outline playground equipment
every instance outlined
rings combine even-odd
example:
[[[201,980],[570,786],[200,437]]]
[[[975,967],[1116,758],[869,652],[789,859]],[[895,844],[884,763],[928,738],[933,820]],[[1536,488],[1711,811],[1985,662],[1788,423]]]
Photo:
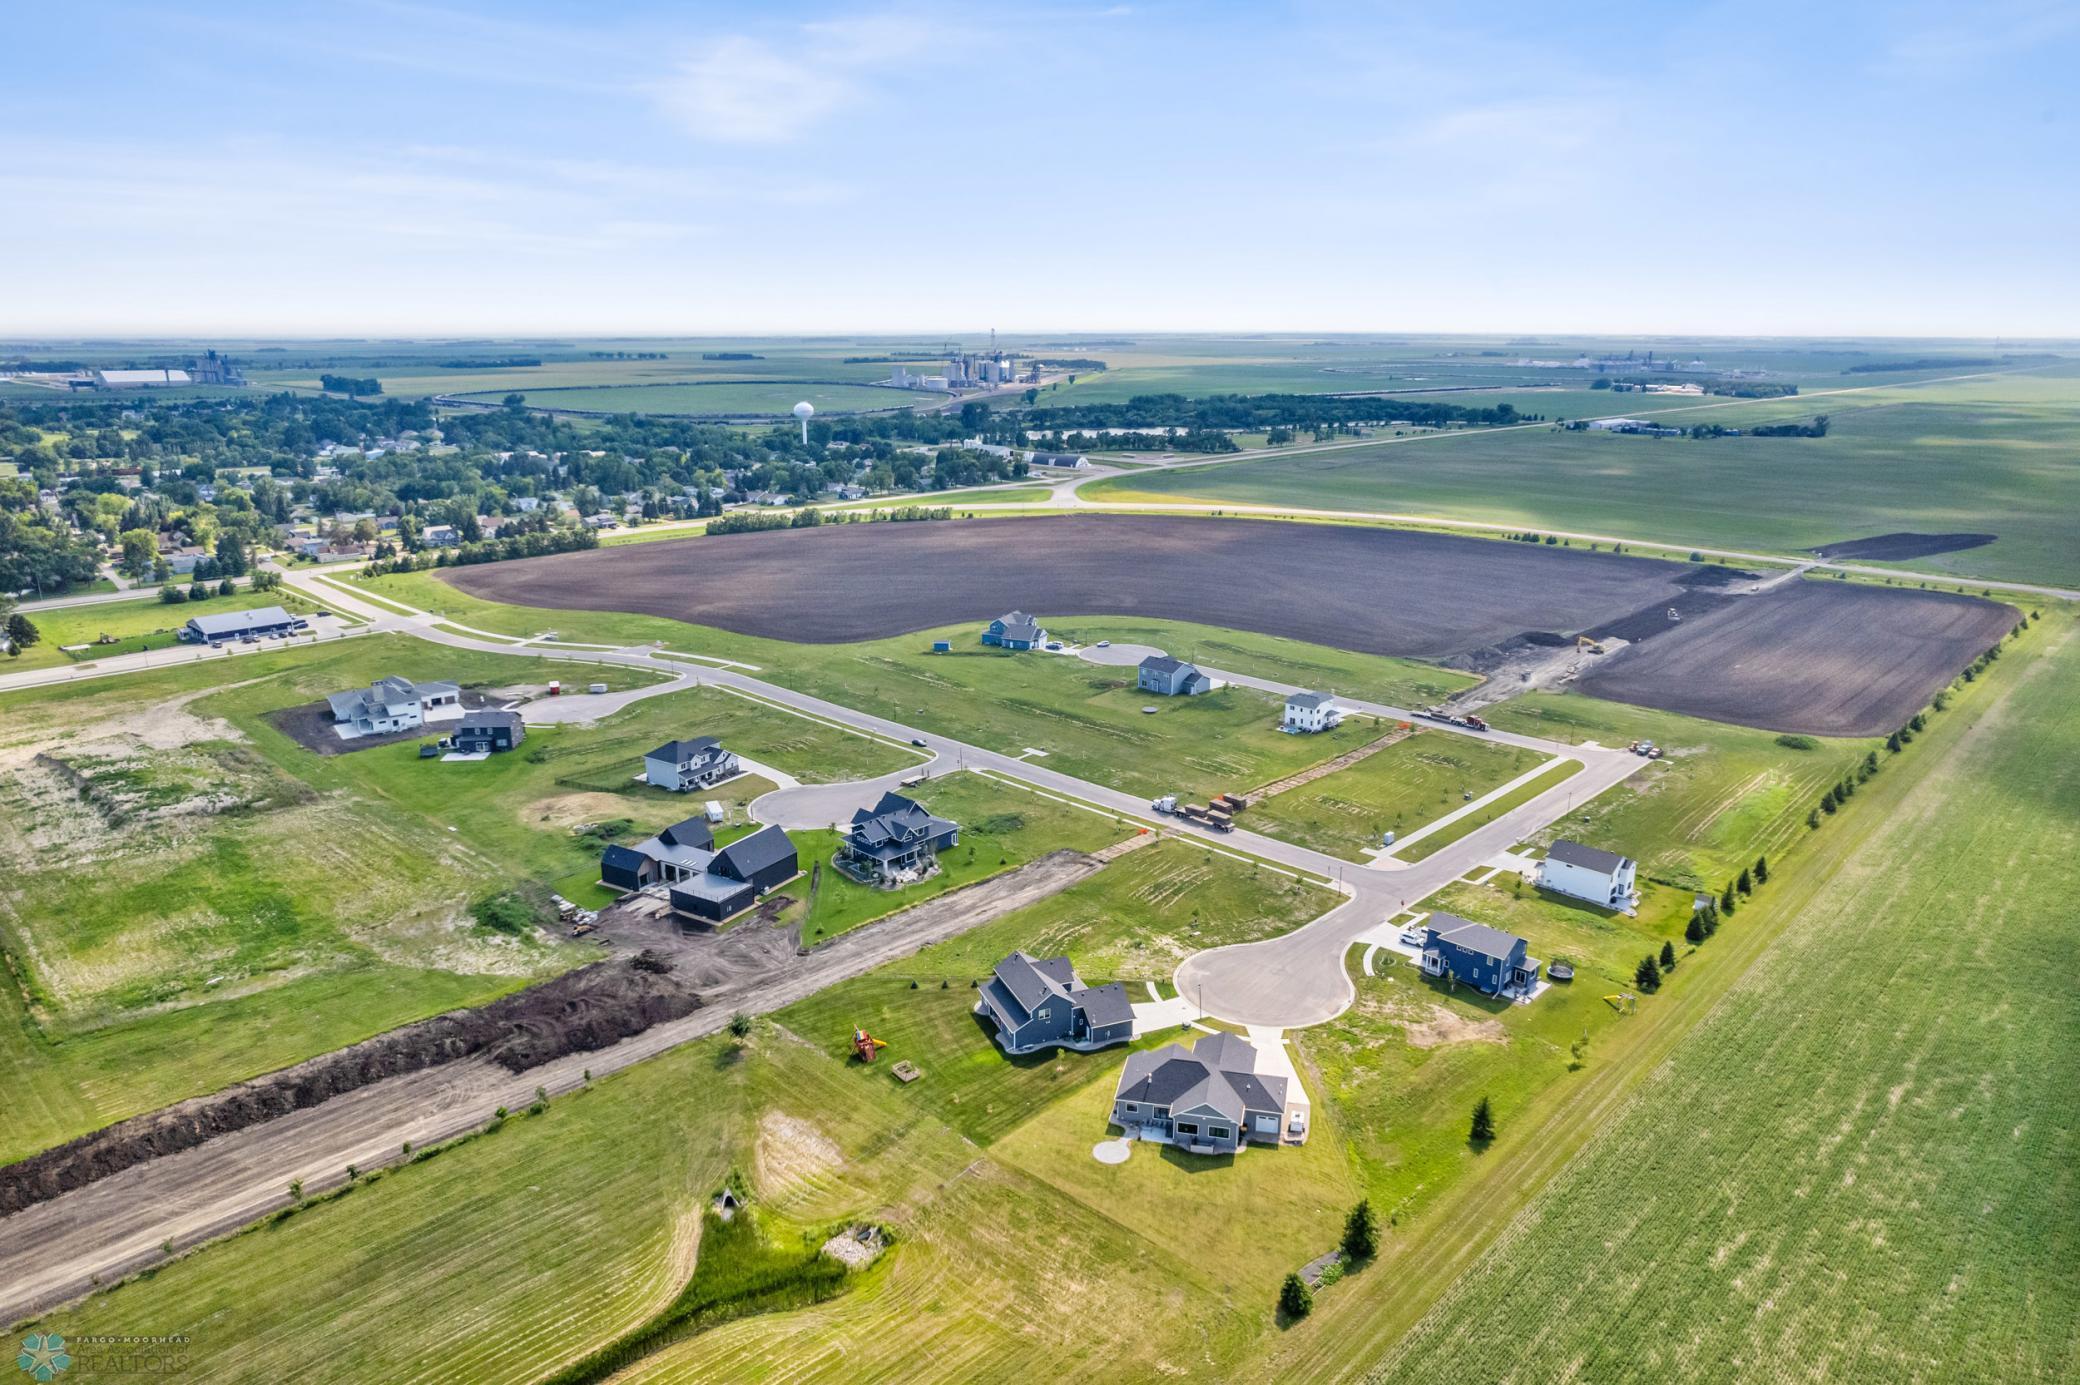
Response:
[[[874,1062],[879,1051],[888,1046],[886,1042],[876,1039],[863,1029],[855,1029],[853,1040],[854,1053],[862,1062],[870,1064]]]
[[[1631,993],[1615,993],[1602,998],[1621,1014],[1627,1014],[1636,1013],[1636,996]]]

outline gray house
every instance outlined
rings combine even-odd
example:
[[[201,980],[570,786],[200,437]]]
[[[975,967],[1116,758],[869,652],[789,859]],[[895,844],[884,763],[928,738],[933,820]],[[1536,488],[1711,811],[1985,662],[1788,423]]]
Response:
[[[982,636],[982,643],[987,646],[999,647],[1009,650],[1029,650],[1045,643],[1048,635],[1035,617],[1022,611],[1013,611],[990,622]]]
[[[485,709],[465,713],[449,740],[456,751],[468,753],[506,751],[516,747],[526,738],[520,713],[496,709]]]
[[[1052,1046],[1092,1050],[1132,1040],[1134,1013],[1121,983],[1094,988],[1084,987],[1066,956],[1037,960],[1018,950],[998,964],[991,979],[979,987],[975,1012],[993,1022],[998,1043],[1009,1053],[1021,1054]]]
[[[848,877],[882,888],[894,888],[927,878],[937,871],[937,853],[958,843],[959,824],[936,816],[910,798],[886,791],[873,808],[857,810],[834,862]]]
[[[1225,1032],[1207,1035],[1190,1050],[1175,1042],[1159,1050],[1130,1053],[1116,1089],[1111,1121],[1136,1138],[1168,1142],[1194,1153],[1228,1154],[1250,1141],[1269,1144],[1304,1142],[1307,1126],[1305,1102],[1289,1100],[1289,1081],[1284,1075],[1260,1070],[1259,1052],[1247,1039]]]
[[[720,922],[751,907],[767,891],[799,874],[796,847],[783,830],[770,825],[713,853],[703,873],[687,876],[669,887],[669,900],[673,910],[710,922]]]
[[[722,747],[715,737],[705,736],[687,740],[674,740],[646,753],[644,779],[651,785],[677,792],[685,792],[710,787],[742,772],[738,756]]]
[[[1435,977],[1449,976],[1454,980],[1491,996],[1514,995],[1528,996],[1537,983],[1542,963],[1529,956],[1525,939],[1442,911],[1429,915],[1420,963],[1423,974]]]
[[[1141,690],[1166,696],[1203,694],[1212,690],[1212,680],[1193,664],[1159,654],[1146,657],[1138,667],[1138,685]]]

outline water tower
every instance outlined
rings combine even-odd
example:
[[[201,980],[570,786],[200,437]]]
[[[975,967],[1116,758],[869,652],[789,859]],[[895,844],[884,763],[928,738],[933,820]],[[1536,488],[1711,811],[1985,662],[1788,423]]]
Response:
[[[812,404],[807,401],[801,401],[794,406],[792,411],[794,416],[800,421],[802,440],[805,446],[809,442],[807,429],[809,420],[815,412]]]

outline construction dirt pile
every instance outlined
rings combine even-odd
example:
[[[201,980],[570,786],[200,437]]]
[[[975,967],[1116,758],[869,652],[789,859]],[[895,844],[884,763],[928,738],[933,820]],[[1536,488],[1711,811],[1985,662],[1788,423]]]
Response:
[[[108,1127],[0,1169],[0,1215],[10,1214],[153,1158],[192,1148],[210,1139],[313,1106],[383,1079],[481,1055],[516,1073],[573,1053],[601,1050],[663,1022],[687,1015],[703,1004],[691,981],[668,960],[646,953],[637,958],[594,964],[474,1009],[454,1011],[411,1024],[295,1066]]]

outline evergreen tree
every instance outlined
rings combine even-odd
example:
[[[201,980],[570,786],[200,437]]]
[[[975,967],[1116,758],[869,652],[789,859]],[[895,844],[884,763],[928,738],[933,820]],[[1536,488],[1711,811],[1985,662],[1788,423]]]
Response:
[[[1635,972],[1635,984],[1641,992],[1651,994],[1658,991],[1661,980],[1661,972],[1654,957],[1650,955],[1643,958],[1638,965]]]
[[[1758,857],[1754,867],[1754,877],[1757,884],[1767,883],[1769,876],[1769,872],[1766,855]]]
[[[1887,750],[1895,754],[1900,753],[1903,748],[1900,732],[1895,731],[1888,738],[1886,745]]]
[[[1664,941],[1659,960],[1659,967],[1664,972],[1671,972],[1675,969],[1677,962],[1677,956],[1672,941]]]
[[[1735,887],[1741,895],[1753,894],[1753,882],[1751,872],[1744,868],[1735,882]]]
[[[1867,779],[1879,771],[1879,762],[1875,750],[1867,753],[1860,772],[1862,779]]]
[[[1729,884],[1725,889],[1719,901],[1719,909],[1722,915],[1731,916],[1736,910],[1736,904],[1733,885]]]
[[[1304,1318],[1311,1312],[1313,1305],[1312,1291],[1298,1273],[1288,1273],[1282,1285],[1278,1304],[1280,1312],[1290,1319]]]
[[[1492,1142],[1496,1135],[1496,1126],[1489,1097],[1484,1096],[1478,1100],[1473,1110],[1469,1135],[1470,1141],[1476,1145],[1484,1145]]]
[[[1352,1262],[1367,1261],[1377,1257],[1380,1244],[1380,1234],[1378,1218],[1368,1199],[1363,1199],[1353,1207],[1347,1218],[1341,1245],[1344,1255]]]
[[[38,643],[41,637],[40,632],[30,619],[17,610],[6,617],[5,630],[11,653],[16,654]]]
[[[1702,910],[1696,910],[1691,916],[1685,931],[1686,940],[1693,945],[1700,945],[1708,935]]]

